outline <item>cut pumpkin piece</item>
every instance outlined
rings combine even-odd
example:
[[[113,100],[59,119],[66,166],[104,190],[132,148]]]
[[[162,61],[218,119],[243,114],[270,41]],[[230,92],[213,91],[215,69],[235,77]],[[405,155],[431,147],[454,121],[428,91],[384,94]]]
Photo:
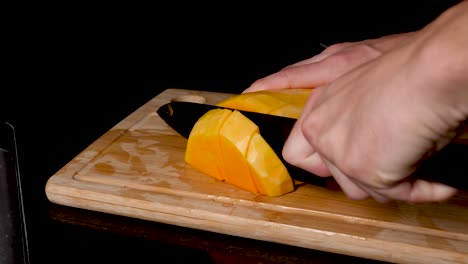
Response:
[[[261,137],[258,127],[249,119],[237,111],[232,111],[228,109],[215,109],[208,112],[197,121],[188,139],[185,161],[195,168],[208,175],[219,179],[223,179],[228,183],[253,193],[274,197],[279,196],[294,190],[293,182],[286,168],[265,140]]]
[[[232,111],[226,110],[232,114],[227,118],[219,132],[221,153],[223,164],[223,174],[225,181],[229,183],[254,193],[258,193],[257,189],[251,175],[248,163],[246,157],[251,137],[260,130],[257,125],[256,125],[238,111]]]
[[[259,192],[267,196],[274,197],[288,193],[294,190],[294,185],[289,173],[284,165],[270,146],[259,133],[255,133],[250,140],[249,148],[247,152],[247,161],[250,166],[252,176]]]
[[[270,94],[266,92],[260,92],[253,94],[242,94],[236,95],[221,102],[217,104],[219,106],[231,108],[239,110],[267,113],[272,109],[283,107],[286,103]]]
[[[216,104],[219,106],[240,110],[264,113],[283,116],[293,118],[298,118],[306,102],[308,97],[313,89],[311,88],[298,88],[294,89],[289,89],[269,90],[245,93],[232,96]]]
[[[295,118],[297,119],[300,115],[302,111],[304,106],[303,106],[288,104],[289,105],[284,105],[284,106],[277,109],[272,110],[269,114],[274,115],[286,117]]]
[[[187,147],[184,159],[196,169],[203,173],[211,176],[219,180],[224,180],[222,173],[222,169],[221,150],[218,142],[219,136],[219,132],[224,122],[232,112],[228,111],[225,111],[221,109],[216,109],[208,112],[196,122],[191,132],[187,143]]]

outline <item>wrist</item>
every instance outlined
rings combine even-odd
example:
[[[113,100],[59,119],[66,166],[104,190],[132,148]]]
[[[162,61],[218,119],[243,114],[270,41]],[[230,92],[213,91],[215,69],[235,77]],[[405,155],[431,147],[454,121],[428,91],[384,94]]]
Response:
[[[437,102],[450,106],[453,117],[458,123],[468,118],[468,15],[468,0],[463,5],[459,5],[448,10],[431,24],[426,27],[420,36],[417,47],[419,54],[416,67],[416,72],[424,72],[423,76],[427,79],[426,84],[426,92],[433,95]]]

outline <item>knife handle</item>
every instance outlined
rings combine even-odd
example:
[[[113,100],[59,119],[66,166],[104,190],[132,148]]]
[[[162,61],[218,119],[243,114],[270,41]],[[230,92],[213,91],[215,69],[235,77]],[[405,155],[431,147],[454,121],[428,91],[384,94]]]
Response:
[[[422,162],[416,171],[409,176],[411,180],[421,179],[429,181],[442,183],[460,190],[468,191],[468,144],[463,144],[451,143],[432,157]],[[282,159],[293,179],[318,186],[336,190],[340,188],[333,177],[320,177],[290,164],[286,162]]]
[[[409,177],[416,179],[422,179],[430,181],[439,182],[451,186],[460,190],[468,190],[468,144],[460,143],[451,143],[444,148],[429,159],[422,162],[418,169]]]

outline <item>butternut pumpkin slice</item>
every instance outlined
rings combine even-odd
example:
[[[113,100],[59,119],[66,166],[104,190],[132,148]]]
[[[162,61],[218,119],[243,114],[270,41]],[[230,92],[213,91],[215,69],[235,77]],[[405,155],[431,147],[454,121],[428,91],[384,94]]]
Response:
[[[222,171],[226,182],[237,186],[253,193],[258,193],[254,180],[250,172],[248,161],[246,159],[251,137],[256,133],[260,132],[258,126],[248,119],[238,111],[232,111],[226,110],[231,113],[220,130],[219,134],[221,153],[223,164]]]
[[[249,148],[247,152],[247,161],[250,166],[252,176],[259,192],[264,195],[271,197],[281,196],[294,190],[294,183],[289,173],[284,165],[273,150],[260,134],[261,133],[255,133],[250,140]]]
[[[285,89],[261,91],[240,94],[232,96],[216,104],[219,106],[240,110],[264,113],[294,118],[298,118],[306,102],[308,97],[313,89],[311,88],[298,88],[294,89]]]
[[[223,168],[222,160],[220,159],[221,155],[221,151],[219,143],[219,131],[225,121],[231,113],[229,111],[225,111],[221,109],[216,109],[208,112],[196,122],[190,133],[185,154],[185,159],[187,163],[191,164],[194,168],[203,173],[211,176],[219,180],[225,180],[222,172]]]
[[[253,193],[260,194],[272,197],[285,194],[294,190],[293,181],[286,168],[265,140],[261,137],[258,127],[249,119],[239,112],[226,109],[215,109],[208,112],[197,121],[188,139],[185,161],[195,168],[206,174]]]

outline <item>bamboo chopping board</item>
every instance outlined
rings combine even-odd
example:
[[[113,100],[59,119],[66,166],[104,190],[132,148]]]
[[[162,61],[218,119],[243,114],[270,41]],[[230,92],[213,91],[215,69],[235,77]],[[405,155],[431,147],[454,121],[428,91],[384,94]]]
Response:
[[[463,192],[447,202],[430,204],[410,204],[395,202],[382,204],[372,200],[358,201],[349,200],[342,192],[311,185],[301,185],[293,192],[280,197],[270,198],[253,194],[200,173],[184,163],[186,140],[170,128],[156,113],[158,107],[172,100],[205,101],[210,104],[214,104],[232,95],[223,93],[177,89],[167,89],[142,106],[116,125],[67,164],[49,179],[45,188],[48,199],[53,203],[215,232],[372,259],[402,263],[468,263],[468,193]]]

